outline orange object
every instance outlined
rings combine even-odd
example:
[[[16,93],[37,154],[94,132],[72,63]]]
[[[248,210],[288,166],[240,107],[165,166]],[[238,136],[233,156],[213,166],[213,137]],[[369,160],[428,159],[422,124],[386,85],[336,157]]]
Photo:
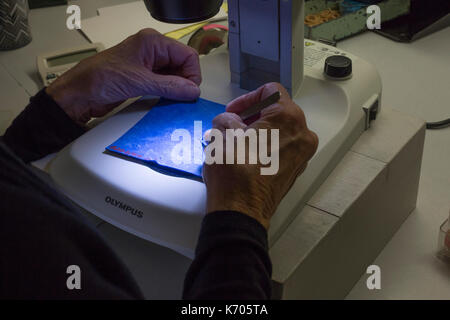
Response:
[[[322,24],[323,23],[337,18],[340,17],[340,13],[336,10],[331,9],[327,9],[315,14],[310,14],[305,17],[305,24],[311,27]]]

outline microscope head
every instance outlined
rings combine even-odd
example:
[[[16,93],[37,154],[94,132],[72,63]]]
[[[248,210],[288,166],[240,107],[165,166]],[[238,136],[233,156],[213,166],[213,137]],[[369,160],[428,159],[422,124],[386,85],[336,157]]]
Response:
[[[199,22],[210,18],[216,15],[219,11],[222,4],[223,0],[144,0],[146,6],[153,18],[163,22],[180,24],[185,23]]]
[[[231,82],[239,85],[242,89],[253,90],[268,82],[280,82],[292,96],[298,91],[303,80],[304,22],[304,0],[228,0],[229,42],[229,57],[231,76]],[[220,10],[223,0],[144,0],[147,8],[153,17],[159,21],[171,23],[189,23],[203,21],[215,16]]]

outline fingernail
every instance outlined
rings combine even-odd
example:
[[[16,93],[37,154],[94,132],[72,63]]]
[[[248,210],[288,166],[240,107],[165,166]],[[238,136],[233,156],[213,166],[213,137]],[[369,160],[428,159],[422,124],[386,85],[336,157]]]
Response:
[[[198,86],[191,82],[182,82],[184,83],[179,83],[178,87],[173,87],[171,90],[171,98],[177,100],[186,100],[184,101],[192,100],[196,100],[200,95],[200,89]]]
[[[195,84],[192,84],[191,87],[192,87],[194,92],[198,93],[198,95],[200,95],[200,91],[201,91],[199,86]]]
[[[211,134],[212,130],[210,129],[206,131],[205,132],[203,136],[203,139],[206,141],[210,141],[211,139]]]

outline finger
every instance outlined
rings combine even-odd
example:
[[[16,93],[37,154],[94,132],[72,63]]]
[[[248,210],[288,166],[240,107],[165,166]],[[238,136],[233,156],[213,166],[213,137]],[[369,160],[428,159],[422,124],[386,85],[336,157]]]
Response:
[[[280,102],[290,99],[289,93],[287,91],[282,85],[278,83],[272,82],[273,83],[268,83],[262,86],[257,89],[237,98],[229,103],[226,107],[227,112],[239,113],[266,98],[277,91],[279,91],[281,94]]]
[[[211,139],[211,137],[212,129],[208,129],[210,130],[206,130],[203,136],[203,140],[206,141],[210,141]]]
[[[220,114],[213,119],[213,129],[215,129],[219,130],[223,133],[225,133],[226,129],[239,129],[239,128],[243,129],[247,126],[246,125],[238,115],[233,113],[225,113],[227,112]],[[211,141],[212,131],[212,129],[206,130],[203,136],[203,140],[208,142]]]
[[[280,83],[269,83],[264,86],[261,95],[262,99],[263,99],[277,90],[279,91],[281,95],[280,100],[276,103],[263,109],[260,113],[255,121],[251,123],[251,126],[257,128],[281,128],[281,127],[302,129],[300,128],[307,128],[306,119],[304,112],[290,97],[286,89]]]
[[[162,69],[169,70],[180,76],[190,80],[199,86],[202,80],[199,59],[198,53],[194,49],[175,40],[162,36],[155,42],[154,49],[155,58],[153,67],[155,71]]]
[[[166,98],[175,100],[188,101],[197,99],[200,95],[200,89],[197,84],[192,81],[182,77],[170,75],[166,75],[152,74],[148,85],[147,94],[150,94]]]
[[[299,167],[296,173],[296,176],[294,177],[298,177],[301,176],[306,169],[308,165],[308,162],[305,162],[304,164]]]
[[[213,128],[218,129],[222,131],[224,131],[227,129],[237,129],[241,128],[242,129],[246,127],[246,125],[238,115],[234,113],[225,112],[220,114],[213,119]]]
[[[123,42],[132,42],[136,44],[126,46],[130,50],[134,50],[128,54],[132,56],[138,51],[140,59],[144,62],[144,65],[152,71],[156,72],[161,71],[171,71],[171,75],[177,75],[192,81],[199,86],[201,82],[201,73],[198,54],[194,49],[175,40],[167,37],[155,30],[150,28],[145,28]],[[161,72],[166,74],[168,72]]]

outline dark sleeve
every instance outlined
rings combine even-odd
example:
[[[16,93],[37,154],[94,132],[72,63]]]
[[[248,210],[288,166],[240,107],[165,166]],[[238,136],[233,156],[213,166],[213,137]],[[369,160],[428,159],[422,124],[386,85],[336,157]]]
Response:
[[[194,260],[191,265],[185,279],[183,295],[183,299],[250,299],[255,300],[271,298],[271,279],[272,267],[268,252],[267,233],[263,226],[253,218],[238,212],[214,212],[206,215],[203,221]]]
[[[16,158],[0,140],[0,192],[1,196],[0,207],[0,299],[142,299],[143,295],[127,268],[93,225],[62,195],[37,177],[21,160]],[[71,266],[77,266],[79,273],[70,270]],[[73,288],[76,283],[79,287]]]
[[[30,99],[30,103],[19,115],[13,122],[4,135],[3,140],[8,147],[20,158],[25,162],[33,161],[60,150],[62,148],[84,133],[85,129],[74,122],[58,105],[51,97],[46,94],[43,88],[40,92]]]

